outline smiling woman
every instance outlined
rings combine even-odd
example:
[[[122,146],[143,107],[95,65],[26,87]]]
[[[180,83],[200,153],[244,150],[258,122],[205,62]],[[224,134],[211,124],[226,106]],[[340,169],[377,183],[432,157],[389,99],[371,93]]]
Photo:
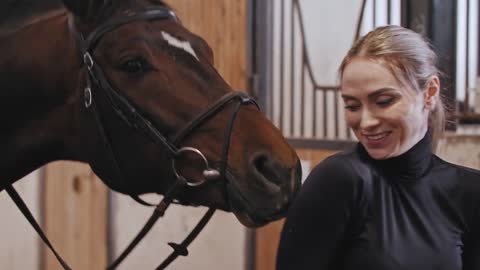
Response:
[[[439,79],[440,73],[437,67],[437,56],[431,47],[419,35],[412,31],[407,31],[401,28],[380,28],[373,34],[367,35],[361,39],[352,47],[343,61],[339,69],[341,81],[342,95],[351,88],[352,84],[359,88],[366,86],[365,90],[373,91],[372,86],[378,90],[387,86],[408,99],[400,104],[412,104],[422,100],[412,96],[423,94],[426,102],[427,110],[420,112],[421,117],[427,117],[428,121],[423,121],[424,127],[417,135],[413,134],[413,142],[418,141],[426,131],[426,123],[431,130],[433,138],[433,147],[435,151],[438,140],[444,131],[445,125],[445,110],[440,93],[440,83]],[[412,142],[407,142],[399,154],[412,146]],[[351,81],[365,76],[362,82]],[[422,46],[418,46],[416,42],[421,42]],[[411,90],[409,91],[398,91],[400,90]],[[369,83],[373,85],[364,85]]]
[[[388,67],[381,61],[359,56],[350,61],[343,71],[342,76],[341,92],[345,103],[345,115],[348,126],[353,130],[356,136],[372,157],[376,159],[384,159],[397,156],[404,153],[425,136],[428,128],[428,119],[430,110],[425,109],[423,95],[429,95],[424,98],[430,100],[428,104],[433,104],[439,89],[439,79],[434,74],[428,83],[428,90],[424,92],[412,89],[410,85],[400,83]]]
[[[419,270],[428,269],[451,270],[480,270],[479,212],[480,200],[480,172],[446,162],[434,154],[435,144],[444,127],[443,107],[440,97],[439,73],[436,64],[436,55],[426,40],[413,31],[397,26],[385,26],[374,30],[358,40],[349,51],[340,67],[341,92],[345,105],[345,113],[348,126],[353,130],[360,143],[352,151],[335,154],[319,164],[307,178],[289,212],[283,231],[277,257],[277,270],[322,269]]]

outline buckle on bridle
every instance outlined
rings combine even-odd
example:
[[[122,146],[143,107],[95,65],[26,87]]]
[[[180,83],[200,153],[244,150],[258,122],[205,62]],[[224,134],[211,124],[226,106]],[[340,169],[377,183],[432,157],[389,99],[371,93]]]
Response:
[[[83,60],[85,65],[87,66],[88,70],[91,70],[93,68],[94,62],[92,57],[89,52],[85,52],[85,54],[83,56]]]
[[[91,89],[90,87],[86,87],[84,90],[84,104],[86,108],[88,108],[90,107],[92,103],[92,98],[93,100],[92,95]]]

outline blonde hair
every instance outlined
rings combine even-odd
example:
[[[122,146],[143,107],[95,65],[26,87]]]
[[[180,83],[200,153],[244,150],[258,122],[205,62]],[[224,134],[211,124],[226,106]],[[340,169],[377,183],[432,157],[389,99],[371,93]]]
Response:
[[[432,76],[440,77],[440,72],[437,67],[437,56],[430,43],[419,34],[409,29],[398,26],[394,26],[390,25],[377,28],[356,41],[343,60],[339,68],[339,77],[342,78],[343,72],[346,66],[354,57],[366,57],[375,60],[379,60],[386,65],[399,82],[417,91],[421,91],[426,89],[428,83]],[[435,151],[439,140],[442,136],[445,130],[445,109],[441,94],[436,103],[435,107],[430,114],[428,123],[432,138],[432,150]]]

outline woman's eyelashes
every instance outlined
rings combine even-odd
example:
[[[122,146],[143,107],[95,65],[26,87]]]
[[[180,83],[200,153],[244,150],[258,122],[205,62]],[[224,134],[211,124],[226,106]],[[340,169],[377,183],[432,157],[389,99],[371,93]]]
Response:
[[[374,101],[373,99],[373,104],[378,107],[384,108],[388,107],[394,103],[396,99],[396,97],[390,96],[380,96],[382,97],[377,97]],[[349,101],[344,101],[344,107],[346,110],[354,112],[354,111],[358,111],[361,107],[362,106],[361,102],[348,100]]]
[[[395,99],[395,97],[389,96],[385,96],[381,97],[378,97],[375,103],[379,106],[382,107],[387,107],[393,103]]]
[[[358,103],[348,102],[349,101],[345,102],[345,104],[344,108],[347,110],[352,111],[356,111],[360,108],[361,104]]]

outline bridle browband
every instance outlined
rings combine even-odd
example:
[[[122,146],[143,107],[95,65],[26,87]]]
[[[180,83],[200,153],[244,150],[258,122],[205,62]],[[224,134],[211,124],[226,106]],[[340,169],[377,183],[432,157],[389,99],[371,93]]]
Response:
[[[206,183],[207,181],[220,180],[228,181],[227,165],[230,139],[237,114],[243,104],[253,104],[258,107],[257,103],[249,96],[242,92],[229,92],[222,97],[201,114],[193,119],[170,140],[159,131],[152,122],[145,118],[127,98],[113,88],[100,66],[95,63],[93,56],[93,51],[103,35],[125,24],[135,21],[164,20],[165,19],[176,20],[175,14],[165,6],[136,13],[130,13],[122,17],[114,17],[98,27],[85,38],[75,28],[73,18],[69,17],[69,29],[75,35],[76,43],[88,72],[87,79],[87,84],[84,91],[84,106],[92,114],[98,130],[105,146],[110,165],[119,179],[123,179],[123,175],[105,129],[94,99],[93,92],[99,97],[104,97],[113,109],[116,115],[130,127],[144,135],[154,142],[163,146],[172,162],[172,170],[175,180],[165,193],[163,198],[159,204],[155,206],[155,210],[142,229],[122,253],[107,269],[114,270],[128,255],[150,230],[158,219],[163,215],[178,193],[186,186],[196,187]],[[226,105],[234,102],[234,107],[227,124],[222,150],[220,164],[215,168],[211,167],[207,158],[200,150],[190,146],[178,147],[179,143],[199,126],[222,110]],[[180,244],[168,243],[174,250],[156,269],[165,269],[176,257],[188,255],[187,247],[201,231],[215,212],[215,208],[209,208],[190,234]],[[187,152],[192,153],[200,157],[204,164],[205,168],[203,172],[204,179],[200,181],[192,181],[182,175],[178,170],[175,162],[177,158]],[[71,269],[55,250],[27,207],[11,184],[4,188],[46,244],[52,251],[64,269]],[[152,206],[142,200],[135,194],[129,195],[141,204]],[[124,179],[121,184],[127,185]]]

